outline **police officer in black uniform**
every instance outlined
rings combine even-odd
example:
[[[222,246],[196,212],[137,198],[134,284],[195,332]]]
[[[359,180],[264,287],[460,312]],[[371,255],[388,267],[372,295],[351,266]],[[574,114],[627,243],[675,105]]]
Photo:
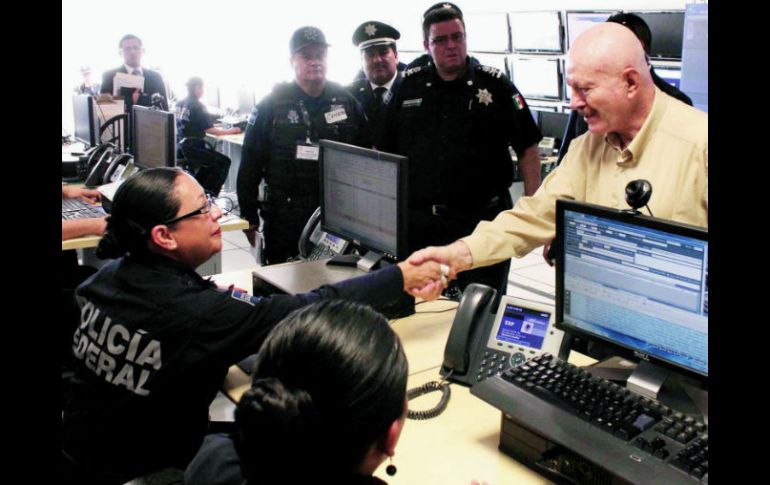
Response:
[[[402,80],[402,72],[405,68],[406,64],[399,62],[396,42],[400,37],[399,31],[387,24],[377,21],[368,21],[361,24],[354,32],[352,40],[361,52],[362,62],[362,72],[365,76],[357,79],[347,88],[362,105],[367,116],[372,135],[372,139],[375,147],[379,145],[379,141],[383,128],[386,107],[396,94]]]
[[[298,240],[305,223],[319,204],[318,139],[328,139],[361,146],[371,146],[365,115],[361,106],[347,90],[338,84],[326,80],[326,64],[327,44],[323,33],[317,27],[301,27],[292,35],[290,43],[291,62],[296,74],[293,82],[280,84],[252,110],[247,125],[237,183],[237,192],[242,216],[250,222],[250,228],[244,231],[253,246],[260,214],[264,220],[265,249],[263,253],[268,263],[282,263],[298,254]],[[267,184],[263,202],[258,200],[258,187],[263,177]]]
[[[513,164],[508,145],[515,150],[524,176],[527,195],[534,193],[540,181],[540,166],[538,144],[542,137],[523,98],[508,78],[495,68],[481,65],[469,59],[466,53],[464,25],[461,12],[450,4],[441,3],[427,10],[423,22],[424,44],[434,60],[431,64],[406,70],[399,92],[389,110],[382,150],[402,154],[409,158],[409,245],[411,250],[450,243],[472,231],[480,220],[491,220],[510,204],[508,190],[513,180]],[[508,261],[496,265],[461,274],[457,281],[461,289],[471,282],[484,283],[505,292],[509,265]]]
[[[210,116],[205,105],[199,101],[204,93],[204,84],[202,78],[198,77],[192,77],[187,81],[186,85],[188,92],[188,96],[184,99],[176,103],[175,110],[175,117],[177,133],[177,143],[186,138],[203,138],[208,133],[219,136],[224,135],[241,133],[241,129],[237,127],[229,129],[222,129],[213,126]]]

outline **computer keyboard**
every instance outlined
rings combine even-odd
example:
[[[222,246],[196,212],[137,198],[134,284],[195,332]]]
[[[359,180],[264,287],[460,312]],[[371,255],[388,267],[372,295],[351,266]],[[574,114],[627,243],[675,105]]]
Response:
[[[601,378],[592,376],[589,370],[579,368],[546,353],[498,375],[489,378],[474,386],[471,392],[511,416],[513,420],[545,439],[560,445],[584,457],[613,475],[635,483],[685,483],[708,482],[708,428],[701,420],[684,414],[658,402],[636,394],[623,387]]]
[[[101,207],[89,204],[77,198],[62,198],[62,219],[66,220],[103,217],[107,215]]]

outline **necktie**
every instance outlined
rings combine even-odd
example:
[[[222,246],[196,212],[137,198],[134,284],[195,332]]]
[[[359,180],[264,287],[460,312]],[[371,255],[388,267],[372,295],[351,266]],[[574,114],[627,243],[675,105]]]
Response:
[[[383,100],[384,95],[387,90],[387,88],[380,86],[381,87],[377,87],[374,91],[375,97],[377,99],[378,103],[380,106],[384,104],[384,98]]]

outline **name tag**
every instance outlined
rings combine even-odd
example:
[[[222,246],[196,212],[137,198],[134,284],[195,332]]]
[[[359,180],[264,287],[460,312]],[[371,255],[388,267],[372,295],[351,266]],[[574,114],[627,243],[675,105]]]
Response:
[[[404,108],[413,107],[417,107],[421,106],[422,98],[415,98],[417,99],[413,99],[405,100],[403,101],[402,106]]]
[[[318,161],[320,153],[320,146],[316,145],[298,144],[297,146],[296,159],[301,160],[305,160]]]
[[[344,108],[338,108],[340,109],[335,109],[329,112],[325,113],[325,116],[327,124],[331,124],[339,122],[347,119],[347,115]]]

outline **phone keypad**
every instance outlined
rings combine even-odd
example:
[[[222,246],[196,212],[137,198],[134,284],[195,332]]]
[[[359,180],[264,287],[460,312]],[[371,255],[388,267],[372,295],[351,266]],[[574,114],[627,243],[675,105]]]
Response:
[[[494,375],[499,374],[506,370],[509,366],[509,354],[504,352],[498,352],[489,350],[484,353],[477,369],[476,381],[479,382]]]

